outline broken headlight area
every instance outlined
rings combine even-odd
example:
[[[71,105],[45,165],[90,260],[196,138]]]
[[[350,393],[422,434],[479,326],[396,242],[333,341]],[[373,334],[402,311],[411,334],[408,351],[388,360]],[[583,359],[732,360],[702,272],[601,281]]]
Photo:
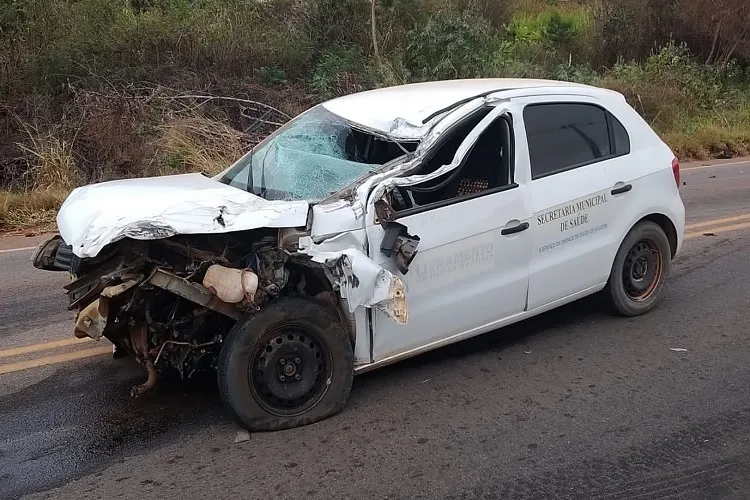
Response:
[[[94,259],[79,259],[70,271],[76,278],[66,286],[70,308],[78,312],[73,333],[78,337],[105,338],[134,357],[147,368],[148,378],[145,383],[133,388],[132,395],[138,395],[153,387],[160,371],[175,370],[181,378],[190,378],[198,372],[215,369],[221,344],[227,333],[238,319],[261,310],[264,305],[280,296],[295,295],[317,298],[322,307],[340,308],[336,300],[331,298],[332,287],[322,266],[306,256],[292,253],[279,246],[283,240],[275,228],[217,235],[183,235],[161,240],[148,241],[122,240],[109,245]]]

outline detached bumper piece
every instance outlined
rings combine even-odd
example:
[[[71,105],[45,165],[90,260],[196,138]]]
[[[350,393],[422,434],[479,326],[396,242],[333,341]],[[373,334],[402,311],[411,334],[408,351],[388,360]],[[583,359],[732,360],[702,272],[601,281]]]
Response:
[[[56,235],[39,244],[35,250],[31,258],[34,267],[41,270],[56,271],[69,271],[74,255],[71,246],[65,244],[60,235]]]

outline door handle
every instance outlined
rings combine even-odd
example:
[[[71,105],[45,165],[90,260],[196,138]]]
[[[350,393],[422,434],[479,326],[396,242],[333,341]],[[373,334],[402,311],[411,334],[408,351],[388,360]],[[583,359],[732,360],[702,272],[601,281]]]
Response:
[[[627,184],[621,187],[617,188],[616,188],[611,191],[611,195],[617,195],[622,194],[628,192],[633,189],[631,184]]]
[[[516,226],[509,228],[502,229],[501,232],[502,235],[509,235],[518,233],[526,230],[529,228],[529,224],[527,221]]]

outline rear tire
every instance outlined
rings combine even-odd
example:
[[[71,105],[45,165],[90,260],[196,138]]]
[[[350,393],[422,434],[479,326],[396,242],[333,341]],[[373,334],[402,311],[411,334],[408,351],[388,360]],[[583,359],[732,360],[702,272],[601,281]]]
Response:
[[[668,238],[663,230],[658,224],[649,221],[645,221],[634,226],[623,241],[614,261],[606,291],[611,305],[616,312],[624,316],[637,316],[649,312],[658,302],[671,269],[671,250]]]
[[[335,314],[323,305],[306,299],[294,298],[282,298],[266,305],[257,315],[238,322],[229,333],[221,349],[217,370],[219,390],[224,403],[250,431],[268,431],[293,428],[313,423],[336,414],[343,408],[351,389],[354,373],[353,350],[347,331]]]

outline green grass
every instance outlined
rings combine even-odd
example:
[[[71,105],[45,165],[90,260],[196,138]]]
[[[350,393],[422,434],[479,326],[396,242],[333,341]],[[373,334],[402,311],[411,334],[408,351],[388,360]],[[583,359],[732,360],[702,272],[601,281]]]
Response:
[[[663,138],[681,159],[688,159],[707,160],[712,158],[732,156],[746,156],[750,154],[750,119],[742,123],[737,123],[733,125],[728,125],[724,122],[718,122],[708,121],[704,123],[692,124],[689,131],[670,131],[661,134]]]
[[[555,35],[555,29],[560,30],[562,34],[568,33],[573,37],[593,27],[594,20],[592,12],[589,7],[574,4],[566,8],[550,7],[540,12],[519,12],[515,14],[509,24],[508,29],[512,36],[522,39],[537,41],[542,41],[551,35]]]

